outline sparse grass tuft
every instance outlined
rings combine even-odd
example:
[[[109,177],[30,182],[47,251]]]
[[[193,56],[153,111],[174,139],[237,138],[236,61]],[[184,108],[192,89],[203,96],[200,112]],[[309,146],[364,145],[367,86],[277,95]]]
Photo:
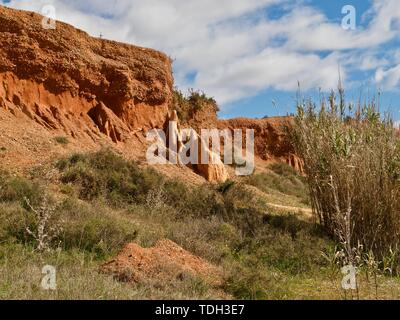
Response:
[[[250,185],[252,185],[267,193],[271,190],[270,189],[278,191],[281,193],[297,197],[304,204],[309,204],[309,192],[307,183],[306,178],[302,176],[295,170],[290,166],[284,163],[277,163],[270,166],[271,171],[269,172],[257,173],[252,175],[247,178],[246,182]]]
[[[69,144],[69,141],[67,137],[63,136],[56,136],[54,139],[56,142],[62,145],[66,145]]]

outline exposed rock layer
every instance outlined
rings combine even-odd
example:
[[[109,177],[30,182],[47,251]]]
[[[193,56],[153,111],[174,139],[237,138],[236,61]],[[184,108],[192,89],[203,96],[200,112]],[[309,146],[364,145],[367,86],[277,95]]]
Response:
[[[285,162],[293,167],[298,171],[303,172],[303,162],[296,154],[290,138],[290,128],[292,128],[294,121],[293,117],[269,117],[271,118],[257,119],[240,118],[227,120],[220,120],[217,122],[217,126],[222,129],[226,128],[233,131],[235,129],[240,129],[244,132],[248,129],[253,129],[254,131],[255,143],[255,155],[266,161],[280,161]],[[244,141],[242,145],[246,145]]]
[[[116,141],[121,141],[129,130],[133,130],[160,127],[164,124],[167,111],[172,101],[173,80],[170,59],[164,54],[157,51],[91,37],[83,31],[78,30],[67,24],[57,22],[55,30],[47,30],[42,27],[42,16],[34,13],[9,9],[0,6],[0,65],[1,97],[0,106],[17,109],[23,112],[34,120],[50,128],[64,128],[67,133],[76,136],[90,132],[94,133],[101,132]]]
[[[192,113],[190,118],[184,125],[191,128],[195,128],[199,133],[201,129],[216,128],[220,130],[229,129],[233,134],[233,130],[238,129],[242,130],[243,142],[243,147],[245,147],[245,141],[246,129],[253,129],[255,139],[254,143],[255,149],[254,151],[255,155],[263,160],[272,162],[276,161],[285,162],[299,171],[303,173],[303,162],[296,154],[290,138],[290,131],[294,123],[294,118],[289,116],[281,117],[272,117],[261,119],[239,118],[224,120],[218,120],[216,112],[216,106],[212,103],[203,102],[200,106],[197,106],[196,111]]]
[[[151,128],[165,128],[168,118],[168,112],[174,109],[173,96],[173,79],[170,59],[164,54],[154,50],[91,37],[87,34],[65,23],[57,22],[55,31],[42,28],[42,16],[34,13],[0,7],[0,142],[8,151],[0,155],[9,162],[33,163],[45,160],[43,152],[35,156],[38,145],[51,145],[51,141],[43,138],[62,133],[72,137],[81,150],[103,145],[105,140],[118,145],[118,150],[130,157],[143,159],[147,145],[144,141],[144,133]],[[276,118],[261,120],[248,119],[218,120],[216,114],[216,105],[210,103],[196,110],[184,125],[198,130],[203,129],[255,129],[255,154],[263,159],[285,161],[301,171],[302,163],[294,154],[285,129],[292,124],[290,118]],[[209,181],[222,182],[229,176],[222,163],[194,166],[194,170]],[[28,131],[36,134],[24,148],[16,146],[23,139]],[[3,123],[11,118],[7,114],[15,116],[15,124]],[[29,130],[24,130],[29,122]]]

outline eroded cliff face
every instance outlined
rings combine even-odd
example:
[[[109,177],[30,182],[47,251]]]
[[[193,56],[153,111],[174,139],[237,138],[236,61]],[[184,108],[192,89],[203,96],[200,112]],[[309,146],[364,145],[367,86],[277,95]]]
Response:
[[[91,37],[87,34],[65,23],[57,22],[56,29],[43,29],[42,24],[43,17],[34,13],[0,7],[0,145],[7,151],[0,155],[7,167],[17,162],[24,166],[34,166],[57,156],[50,156],[56,148],[53,139],[55,135],[64,134],[73,138],[74,150],[91,150],[112,143],[116,149],[127,157],[146,162],[143,158],[146,153],[147,144],[145,138],[147,131],[154,128],[164,129],[168,118],[168,112],[173,109],[173,81],[171,61],[165,54],[154,50]],[[212,165],[207,165],[197,172],[208,181],[217,182],[224,181],[226,177],[221,177]]]
[[[254,137],[255,155],[263,160],[272,162],[277,161],[284,162],[291,166],[300,172],[303,172],[303,161],[296,154],[290,138],[290,130],[294,124],[294,117],[269,117],[271,118],[257,119],[240,118],[227,120],[219,120],[217,125],[221,128],[226,128],[233,131],[235,129],[240,129],[244,132],[248,129],[254,129]],[[243,141],[243,145],[245,145],[245,141]]]
[[[125,156],[145,163],[146,150],[148,146],[145,137],[147,131],[154,128],[164,129],[168,121],[168,114],[177,107],[174,97],[171,60],[163,53],[153,50],[93,37],[65,23],[57,22],[55,30],[42,28],[42,15],[24,11],[10,9],[0,6],[0,165],[7,167],[17,166],[28,168],[58,157],[69,152],[83,152],[110,145]],[[294,155],[284,128],[291,125],[288,119],[268,119],[264,120],[240,119],[221,121],[217,119],[217,106],[214,100],[198,96],[194,99],[186,101],[183,106],[188,109],[183,126],[194,128],[198,133],[202,129],[255,129],[255,154],[265,160],[285,161],[302,171],[301,161]],[[191,169],[209,181],[222,182],[229,177],[223,162],[216,165],[199,165]],[[68,147],[57,146],[53,139],[60,134],[71,137]],[[160,170],[182,172],[186,179],[190,175],[186,168],[160,168]]]
[[[84,135],[95,136],[101,133],[110,137],[114,142],[123,141],[130,131],[160,128],[164,125],[167,113],[172,101],[173,80],[170,59],[164,54],[153,50],[90,37],[89,35],[66,24],[58,22],[55,31],[42,28],[42,16],[34,13],[15,10],[0,7],[0,106],[9,110],[15,114],[22,112],[36,122],[51,129],[60,128],[73,137],[78,137]]]
[[[211,102],[204,102],[199,106],[195,106],[196,112],[193,112],[191,116],[184,125],[200,132],[201,128],[216,128],[220,130],[231,130],[232,136],[235,129],[241,130],[243,139],[242,146],[246,147],[246,129],[254,129],[254,152],[255,156],[267,162],[284,162],[291,166],[300,172],[303,172],[303,161],[297,156],[290,137],[290,131],[294,124],[294,118],[289,116],[281,117],[271,117],[262,119],[240,118],[225,120],[218,119],[216,112],[216,105]]]

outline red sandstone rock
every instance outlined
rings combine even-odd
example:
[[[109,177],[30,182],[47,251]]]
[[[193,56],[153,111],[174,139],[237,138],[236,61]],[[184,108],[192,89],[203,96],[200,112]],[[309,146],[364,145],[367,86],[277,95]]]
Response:
[[[25,160],[37,157],[38,163],[45,159],[42,154],[34,155],[38,147],[44,145],[43,137],[62,132],[74,138],[80,147],[96,146],[103,143],[102,139],[107,136],[111,142],[118,143],[121,153],[138,158],[145,154],[145,145],[137,135],[153,128],[163,128],[168,118],[168,111],[173,109],[173,79],[170,59],[164,54],[154,50],[91,37],[87,34],[67,24],[58,22],[55,30],[42,29],[42,16],[29,12],[10,9],[0,6],[0,121],[9,121],[9,115],[1,116],[4,112],[15,116],[15,123],[11,125],[2,123],[8,130],[3,132],[0,126],[0,141],[22,156],[19,160],[11,153],[7,154],[11,162],[35,163],[35,159]],[[286,130],[292,125],[292,118],[270,118],[261,120],[247,119],[218,120],[216,114],[216,104],[209,103],[192,114],[188,122],[183,125],[199,130],[203,129],[255,129],[255,154],[264,160],[283,161],[302,171],[302,162],[295,154]],[[209,181],[224,181],[227,177],[226,169],[222,162],[215,165],[198,165],[194,169]],[[20,149],[14,140],[23,141],[26,130],[26,124],[32,120],[29,130],[38,136],[28,138],[36,142]]]
[[[35,121],[49,128],[63,128],[69,134],[76,136],[84,134],[101,132],[109,136],[114,141],[121,141],[126,130],[143,129],[163,126],[167,112],[172,100],[173,80],[170,59],[164,54],[157,51],[111,41],[93,38],[84,32],[64,23],[58,22],[55,30],[42,29],[42,15],[0,7],[0,105],[15,113],[22,112]]]
[[[280,161],[285,162],[293,167],[298,171],[303,172],[303,162],[296,154],[290,138],[290,129],[293,125],[294,117],[270,117],[272,118],[256,119],[241,118],[226,120],[218,120],[217,125],[221,130],[226,128],[230,130],[239,129],[243,130],[244,133],[246,129],[253,129],[255,138],[255,155],[264,160],[269,161]],[[246,145],[244,141],[242,145]]]

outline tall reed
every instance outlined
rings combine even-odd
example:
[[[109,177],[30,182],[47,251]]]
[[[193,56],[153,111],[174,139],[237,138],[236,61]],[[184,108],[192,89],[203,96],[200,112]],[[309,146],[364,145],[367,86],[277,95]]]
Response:
[[[400,221],[400,139],[389,116],[380,114],[376,100],[355,106],[345,102],[343,89],[339,89],[338,93],[332,92],[328,100],[322,98],[318,107],[310,100],[301,100],[298,104],[298,111],[293,132],[294,144],[299,155],[304,159],[312,206],[317,218],[324,229],[342,243],[347,263],[355,265],[359,252],[373,252],[377,258],[381,259],[399,249]]]

